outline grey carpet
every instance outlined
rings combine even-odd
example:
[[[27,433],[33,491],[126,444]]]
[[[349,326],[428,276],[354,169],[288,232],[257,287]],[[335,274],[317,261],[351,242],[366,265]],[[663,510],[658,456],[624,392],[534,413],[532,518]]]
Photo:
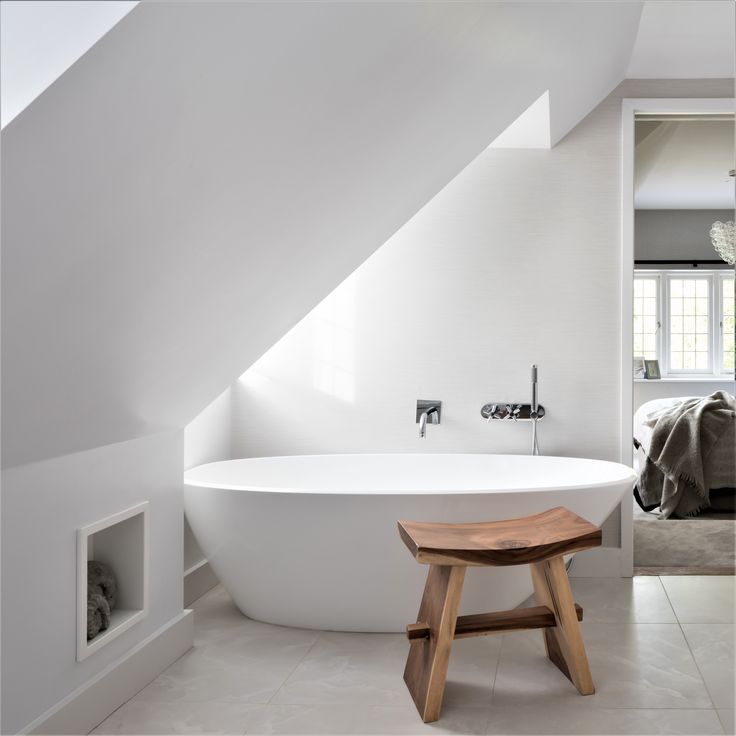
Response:
[[[716,567],[733,568],[736,563],[736,520],[733,514],[706,514],[698,518],[658,520],[656,513],[645,513],[636,505],[634,511],[634,566],[639,567],[666,567],[671,566]]]

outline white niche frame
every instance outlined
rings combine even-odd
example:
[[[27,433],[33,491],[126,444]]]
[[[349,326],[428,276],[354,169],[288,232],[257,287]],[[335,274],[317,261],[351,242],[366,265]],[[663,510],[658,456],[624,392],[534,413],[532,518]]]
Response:
[[[120,635],[147,616],[149,607],[149,502],[145,501],[120,512],[78,529],[77,534],[77,661],[82,661]],[[116,607],[111,613],[110,627],[87,642],[87,562],[92,559],[107,563],[115,570],[118,586],[118,598]]]

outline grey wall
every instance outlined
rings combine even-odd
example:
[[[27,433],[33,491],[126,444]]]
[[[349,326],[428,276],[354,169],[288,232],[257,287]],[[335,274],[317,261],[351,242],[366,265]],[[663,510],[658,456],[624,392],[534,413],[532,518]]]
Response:
[[[657,260],[664,259],[687,259],[710,260],[719,259],[711,243],[709,233],[712,223],[717,220],[725,221],[734,219],[734,210],[637,210],[635,214],[635,259]],[[724,262],[722,267],[728,268]],[[711,268],[717,266],[705,266]]]

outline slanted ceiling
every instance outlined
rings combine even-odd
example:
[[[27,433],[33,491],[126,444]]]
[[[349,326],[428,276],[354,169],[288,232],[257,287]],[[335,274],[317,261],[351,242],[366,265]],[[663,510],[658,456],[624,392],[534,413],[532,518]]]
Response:
[[[733,116],[720,116],[715,119],[687,120],[669,119],[636,121],[635,188],[635,208],[640,209],[734,209],[734,178],[729,176],[729,172],[736,165],[734,146],[735,126]]]
[[[120,441],[187,423],[460,171],[533,102],[549,89],[552,141],[558,140],[623,79],[638,23],[640,3],[141,3],[2,131],[2,280],[3,461],[15,465]]]

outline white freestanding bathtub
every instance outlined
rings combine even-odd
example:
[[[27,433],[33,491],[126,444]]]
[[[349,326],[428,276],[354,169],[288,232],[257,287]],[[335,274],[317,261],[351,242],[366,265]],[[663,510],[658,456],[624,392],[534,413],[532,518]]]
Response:
[[[224,461],[197,467],[185,472],[184,499],[188,522],[215,572],[243,613],[257,620],[289,626],[342,631],[399,631],[415,620],[428,567],[416,563],[397,533],[397,520],[461,522],[515,518],[562,505],[599,526],[634,485],[635,476],[631,468],[612,462],[572,458],[462,454],[379,454],[273,457]],[[460,613],[507,609],[518,606],[532,591],[528,569],[524,566],[468,569]]]

